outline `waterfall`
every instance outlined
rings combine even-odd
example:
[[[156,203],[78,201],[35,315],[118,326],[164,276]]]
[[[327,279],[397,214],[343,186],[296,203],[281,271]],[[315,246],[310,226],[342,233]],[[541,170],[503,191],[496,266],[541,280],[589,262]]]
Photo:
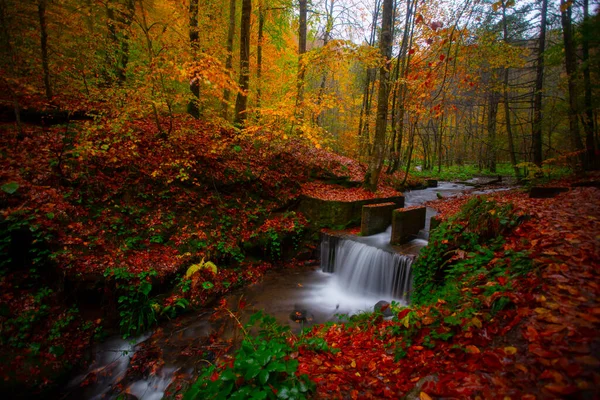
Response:
[[[353,240],[324,234],[321,244],[321,267],[323,272],[334,273],[340,288],[349,293],[407,300],[411,289],[412,283],[411,265],[414,257],[393,252]]]

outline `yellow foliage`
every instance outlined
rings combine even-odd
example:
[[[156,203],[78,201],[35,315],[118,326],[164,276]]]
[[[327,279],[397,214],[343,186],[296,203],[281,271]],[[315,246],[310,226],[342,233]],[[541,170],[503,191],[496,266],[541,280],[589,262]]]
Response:
[[[185,276],[186,278],[190,278],[191,276],[197,272],[202,269],[208,269],[212,271],[212,272],[216,274],[217,272],[217,266],[213,262],[209,261],[204,262],[204,257],[200,263],[191,265],[186,272]]]

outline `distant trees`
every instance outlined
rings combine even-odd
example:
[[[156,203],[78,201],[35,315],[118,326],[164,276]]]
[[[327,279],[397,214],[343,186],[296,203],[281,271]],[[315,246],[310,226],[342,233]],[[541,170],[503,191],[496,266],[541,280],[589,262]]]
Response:
[[[270,141],[295,137],[318,146],[327,146],[366,162],[370,174],[365,186],[375,190],[382,171],[392,174],[418,163],[425,169],[441,170],[452,164],[471,163],[494,172],[508,162],[515,173],[555,162],[587,168],[598,168],[598,97],[600,62],[598,16],[587,0],[552,2],[518,2],[507,0],[437,2],[376,0],[371,10],[330,0],[256,0],[254,8],[251,1],[217,0],[178,0],[34,1],[0,0],[0,64],[3,92],[2,105],[18,116],[23,107],[76,109],[92,103],[98,112],[122,119],[149,116],[163,136],[167,137],[176,114],[187,111],[195,117],[237,124],[247,134]],[[357,12],[372,14],[369,28],[358,22]]]

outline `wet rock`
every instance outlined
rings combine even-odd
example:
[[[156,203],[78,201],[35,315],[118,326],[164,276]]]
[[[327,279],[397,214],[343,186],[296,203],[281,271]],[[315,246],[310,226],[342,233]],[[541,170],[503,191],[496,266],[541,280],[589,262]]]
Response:
[[[438,185],[438,180],[430,179],[429,179],[425,182],[427,182],[427,186],[431,188],[439,186]]]
[[[296,309],[290,313],[290,319],[295,322],[299,323],[308,321],[308,313],[306,309],[300,310]]]
[[[117,397],[118,400],[139,400],[138,397],[132,394],[128,393],[120,393]]]
[[[390,317],[393,315],[392,311],[390,307],[390,303],[386,301],[382,300],[375,304],[374,309],[375,312],[382,312],[383,316],[386,317]]]
[[[423,386],[428,382],[435,382],[439,381],[437,375],[430,375],[423,378],[417,382],[413,389],[408,392],[403,399],[408,400],[419,400],[420,398],[420,393]]]

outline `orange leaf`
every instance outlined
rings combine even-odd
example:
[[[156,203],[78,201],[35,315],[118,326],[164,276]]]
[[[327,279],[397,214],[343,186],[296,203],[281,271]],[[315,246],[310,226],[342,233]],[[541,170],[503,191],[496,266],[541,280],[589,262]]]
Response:
[[[473,345],[467,345],[466,348],[465,348],[468,353],[477,354],[481,353],[480,352],[479,348]]]
[[[428,394],[424,392],[420,392],[419,397],[420,400],[432,400],[432,399]]]

